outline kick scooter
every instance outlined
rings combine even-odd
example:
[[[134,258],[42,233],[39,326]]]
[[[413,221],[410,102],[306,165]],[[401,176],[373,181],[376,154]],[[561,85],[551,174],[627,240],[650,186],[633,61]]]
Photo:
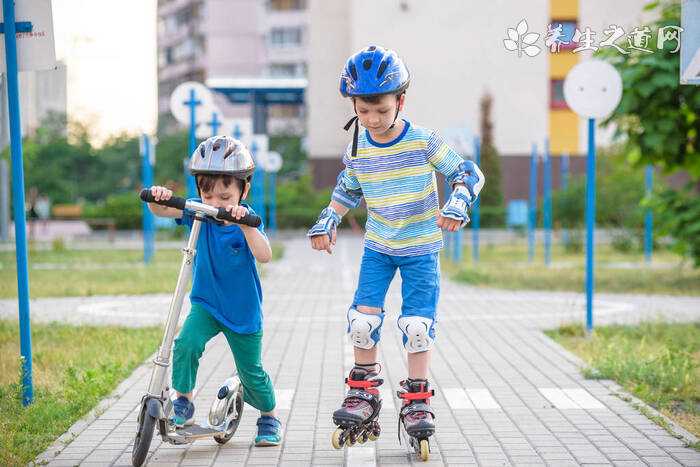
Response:
[[[163,340],[153,363],[153,368],[147,393],[143,396],[137,422],[137,431],[132,451],[132,463],[134,467],[140,467],[146,459],[156,426],[163,441],[173,444],[185,444],[200,439],[213,437],[218,444],[224,444],[230,440],[237,429],[241,419],[243,408],[243,388],[236,374],[226,380],[219,390],[209,412],[207,423],[203,425],[194,425],[176,429],[169,421],[172,410],[172,402],[170,396],[170,389],[166,383],[172,346],[187,286],[191,277],[197,242],[202,222],[220,223],[225,220],[254,227],[259,226],[261,221],[258,216],[250,214],[238,220],[223,208],[218,208],[202,203],[175,197],[165,200],[156,201],[148,188],[140,192],[142,201],[155,203],[193,213],[194,217],[187,244],[183,251],[183,258],[174,294],[171,301],[168,316],[165,324]]]

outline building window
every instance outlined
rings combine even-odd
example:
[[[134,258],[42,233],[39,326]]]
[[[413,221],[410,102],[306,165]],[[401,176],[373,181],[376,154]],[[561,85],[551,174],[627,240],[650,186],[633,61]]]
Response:
[[[297,47],[301,45],[302,41],[302,29],[299,27],[281,27],[277,28],[271,28],[269,35],[269,40],[270,46],[279,48],[292,47]]]
[[[268,70],[268,76],[276,78],[291,78],[306,77],[306,65],[303,63],[274,63],[269,65]]]
[[[577,48],[577,43],[573,42],[573,38],[577,27],[578,26],[576,21],[568,20],[562,20],[552,19],[548,27],[548,31],[553,31],[558,42],[560,41],[559,50],[571,50]]]
[[[568,109],[564,96],[563,88],[564,80],[558,79],[551,79],[550,82],[550,109]]]
[[[283,11],[304,10],[306,7],[306,0],[269,0],[267,4],[269,9],[273,11]]]

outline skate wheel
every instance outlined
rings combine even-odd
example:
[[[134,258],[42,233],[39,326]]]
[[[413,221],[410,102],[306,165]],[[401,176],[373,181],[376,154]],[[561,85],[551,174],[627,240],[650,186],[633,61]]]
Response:
[[[423,462],[427,461],[429,457],[429,444],[428,440],[421,440],[420,443],[420,457]]]
[[[348,447],[350,447],[354,445],[356,441],[349,436],[348,436],[345,442],[345,445]]]
[[[341,441],[341,436],[343,432],[343,430],[339,428],[333,432],[332,437],[332,445],[334,449],[341,449],[342,445]]]
[[[364,444],[367,440],[368,439],[368,435],[364,433],[357,438],[357,442],[360,444]]]
[[[367,439],[370,441],[376,441],[378,439],[378,435],[373,433],[369,433],[367,436]]]

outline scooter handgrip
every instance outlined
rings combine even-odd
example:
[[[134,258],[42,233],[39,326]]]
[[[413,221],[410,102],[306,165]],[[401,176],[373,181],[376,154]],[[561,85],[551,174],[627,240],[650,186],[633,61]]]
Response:
[[[219,211],[217,215],[218,219],[230,221],[235,223],[240,224],[246,225],[252,227],[258,227],[261,223],[261,218],[256,215],[248,213],[243,218],[237,219],[233,216],[224,208],[219,208]]]
[[[176,197],[172,197],[167,200],[162,200],[156,201],[150,190],[151,189],[143,189],[140,193],[140,198],[144,201],[149,203],[153,203],[182,210],[186,209],[185,208],[186,201],[184,198]]]

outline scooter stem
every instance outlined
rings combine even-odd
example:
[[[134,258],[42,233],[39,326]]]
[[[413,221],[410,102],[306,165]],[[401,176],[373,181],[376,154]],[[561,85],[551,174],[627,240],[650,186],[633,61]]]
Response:
[[[154,362],[154,365],[148,390],[148,396],[160,398],[166,397],[163,393],[168,368],[170,364],[170,358],[173,341],[178,324],[185,293],[192,274],[193,262],[196,252],[196,245],[202,222],[197,214],[194,218],[187,245],[183,250],[183,257],[175,292],[172,298],[167,319],[165,323],[164,337]]]

